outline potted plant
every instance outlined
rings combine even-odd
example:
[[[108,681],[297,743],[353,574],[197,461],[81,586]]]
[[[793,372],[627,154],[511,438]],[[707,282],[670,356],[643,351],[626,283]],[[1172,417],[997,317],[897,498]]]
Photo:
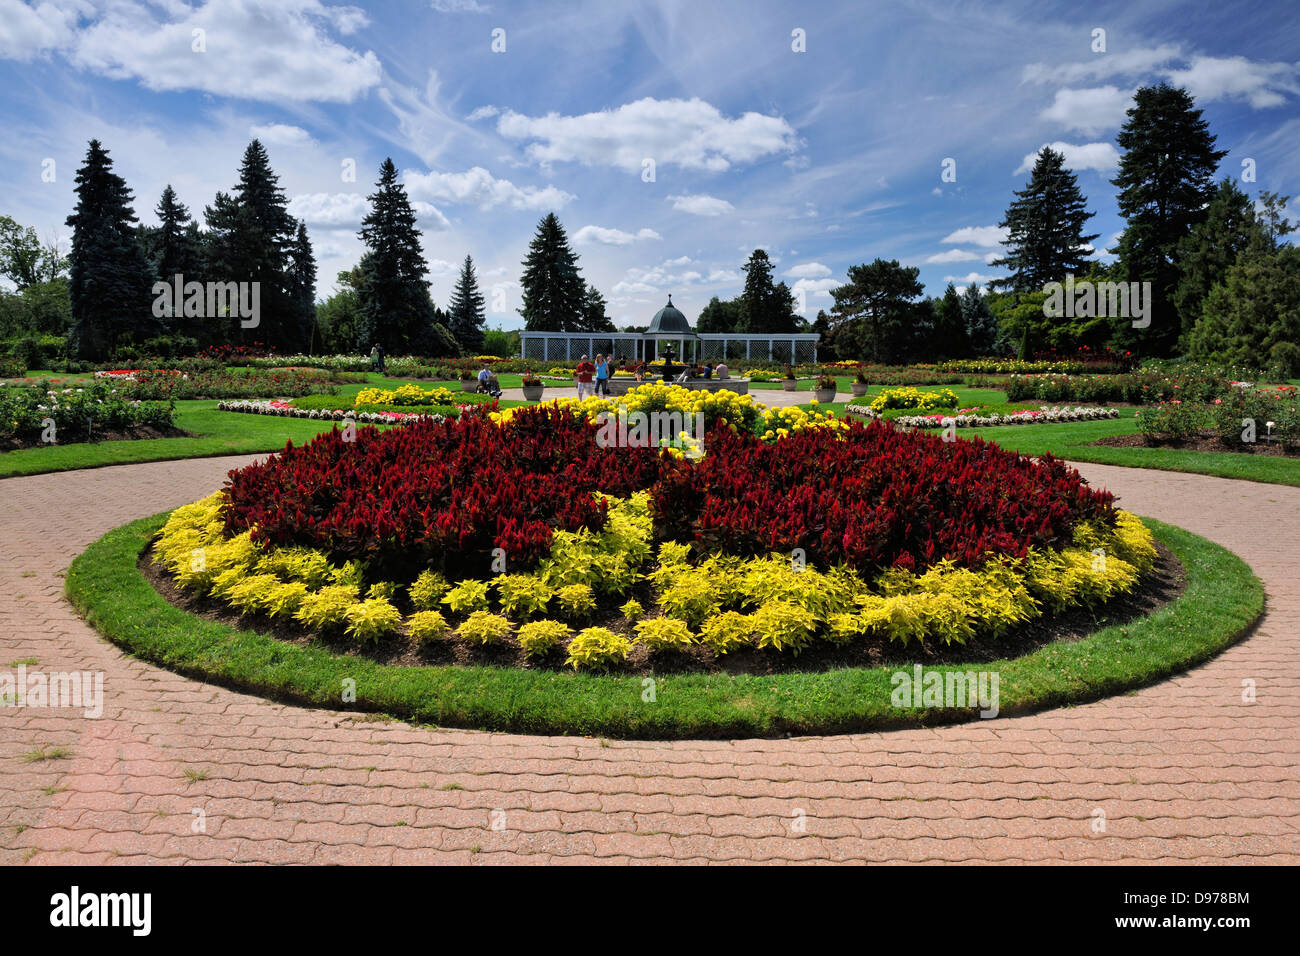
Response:
[[[459,372],[459,381],[464,392],[476,392],[478,384],[476,373],[466,369]]]
[[[524,399],[528,401],[540,401],[542,397],[544,389],[544,384],[541,378],[532,372],[527,372],[522,375],[522,387]]]
[[[785,367],[785,374],[782,383],[784,391],[796,391],[797,381],[792,366],[787,364]]]
[[[838,389],[837,381],[832,375],[826,374],[822,374],[817,380],[815,388],[815,398],[820,403],[828,403],[834,401]]]
[[[853,397],[862,397],[866,392],[869,386],[869,382],[864,368],[860,368],[856,373],[853,381],[851,384],[851,389]]]

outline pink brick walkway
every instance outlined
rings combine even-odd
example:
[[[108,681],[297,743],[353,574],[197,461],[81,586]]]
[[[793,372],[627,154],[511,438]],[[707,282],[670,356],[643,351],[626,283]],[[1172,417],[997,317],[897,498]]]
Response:
[[[103,670],[106,712],[96,721],[69,710],[0,709],[0,863],[250,861],[317,863],[729,861],[1100,861],[1295,862],[1300,859],[1300,632],[1300,489],[1090,465],[1084,474],[1119,493],[1126,507],[1202,533],[1244,556],[1268,585],[1269,611],[1255,635],[1199,669],[1146,690],[1084,706],[951,728],[805,739],[648,743],[431,730],[279,705],[189,680],[125,656],[83,623],[61,597],[62,574],[74,556],[111,527],[197,498],[218,487],[226,470],[250,459],[210,459],[119,467],[0,481],[0,667],[31,657],[39,670]],[[1257,702],[1242,703],[1242,681],[1255,681]]]

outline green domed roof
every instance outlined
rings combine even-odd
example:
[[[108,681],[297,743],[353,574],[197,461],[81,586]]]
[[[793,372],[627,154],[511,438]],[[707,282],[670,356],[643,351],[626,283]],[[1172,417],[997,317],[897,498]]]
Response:
[[[673,306],[670,295],[666,306],[655,314],[647,330],[647,335],[660,334],[677,334],[694,335],[693,331],[688,321],[682,312]]]

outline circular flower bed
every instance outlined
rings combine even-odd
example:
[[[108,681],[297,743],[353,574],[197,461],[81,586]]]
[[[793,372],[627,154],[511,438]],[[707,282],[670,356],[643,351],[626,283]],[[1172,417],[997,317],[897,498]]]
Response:
[[[517,646],[528,659],[594,670],[621,668],[637,644],[653,655],[689,652],[717,661],[738,648],[794,655],[815,642],[964,642],[976,635],[997,637],[1032,619],[1132,591],[1157,558],[1150,534],[1134,516],[1115,509],[1109,493],[1088,488],[1076,471],[1053,459],[1030,460],[980,440],[953,442],[883,423],[852,424],[795,409],[764,409],[745,396],[651,386],[631,392],[621,408],[606,400],[552,403],[385,431],[361,428],[350,442],[338,430],[232,474],[222,492],[173,512],[156,543],[155,556],[180,586],[242,612],[338,642]],[[610,419],[631,405],[635,411],[698,413],[704,424],[704,457],[691,461],[676,444],[610,440]]]

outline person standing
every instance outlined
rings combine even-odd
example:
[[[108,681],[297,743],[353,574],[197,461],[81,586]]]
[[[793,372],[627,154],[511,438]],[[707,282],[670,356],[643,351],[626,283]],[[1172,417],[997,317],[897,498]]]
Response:
[[[372,371],[377,373],[379,370],[379,348],[377,343],[372,345],[372,349],[370,353],[370,359]]]
[[[575,370],[575,375],[577,387],[577,396],[580,401],[592,396],[593,378],[595,368],[589,360],[588,356],[584,354]]]
[[[604,356],[599,354],[596,356],[595,371],[595,379],[596,383],[595,394],[599,396],[609,397],[609,388],[608,383],[611,372],[609,360]]]
[[[378,360],[378,372],[382,375],[385,371],[385,353],[382,345],[376,345]]]

